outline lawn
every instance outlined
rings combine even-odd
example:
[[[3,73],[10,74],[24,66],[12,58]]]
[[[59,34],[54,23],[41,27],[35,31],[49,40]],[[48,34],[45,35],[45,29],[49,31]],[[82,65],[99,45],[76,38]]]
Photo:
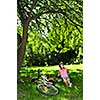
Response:
[[[83,66],[82,64],[80,65],[66,65],[65,68],[66,66],[69,70],[69,74],[71,79],[71,81],[73,84],[72,88],[69,88],[65,85],[64,85],[62,81],[56,83],[55,85],[59,88],[60,92],[58,95],[49,97],[43,95],[39,93],[36,89],[36,84],[32,83],[31,81],[32,77],[37,77],[37,71],[38,69],[42,70],[41,74],[49,74],[50,76],[57,75],[58,71],[58,66],[45,66],[37,67],[39,66],[26,67],[22,67],[21,71],[20,72],[19,78],[21,81],[22,82],[18,82],[17,89],[17,100],[83,100]]]

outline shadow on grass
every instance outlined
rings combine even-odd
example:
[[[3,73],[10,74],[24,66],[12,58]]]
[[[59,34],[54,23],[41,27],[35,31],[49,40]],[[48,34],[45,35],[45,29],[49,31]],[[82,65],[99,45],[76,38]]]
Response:
[[[68,88],[65,84],[64,85],[62,81],[56,83],[55,85],[59,88],[60,92],[58,95],[49,97],[44,96],[37,91],[36,88],[36,84],[33,84],[31,81],[32,77],[37,77],[38,74],[36,70],[32,71],[34,70],[26,71],[26,73],[24,69],[20,74],[19,76],[19,80],[21,80],[24,82],[19,82],[17,86],[17,100],[83,100],[83,71],[78,69],[74,72],[71,70],[69,71],[69,75],[72,83],[72,85],[73,83],[72,88]],[[58,74],[58,71],[57,70],[53,70],[49,71],[45,69],[46,70],[42,70],[41,74],[49,74],[50,76],[51,77]],[[24,71],[24,73],[22,72]]]

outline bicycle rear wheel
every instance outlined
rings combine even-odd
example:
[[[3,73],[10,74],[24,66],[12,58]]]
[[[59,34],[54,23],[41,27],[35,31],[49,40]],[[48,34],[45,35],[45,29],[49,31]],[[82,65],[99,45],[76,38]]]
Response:
[[[58,94],[59,92],[59,90],[56,86],[52,85],[48,87],[43,84],[38,84],[37,87],[36,87],[39,92],[44,95],[49,96],[53,96]]]

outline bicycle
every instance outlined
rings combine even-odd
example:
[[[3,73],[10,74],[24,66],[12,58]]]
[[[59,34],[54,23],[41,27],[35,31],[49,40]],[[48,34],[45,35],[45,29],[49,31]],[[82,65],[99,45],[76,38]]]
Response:
[[[54,84],[54,83],[49,81],[46,77],[47,76],[40,76],[42,77],[38,79],[34,79],[33,77],[32,81],[37,83],[36,88],[38,92],[46,96],[53,96],[58,94],[59,92],[58,86],[57,88]]]

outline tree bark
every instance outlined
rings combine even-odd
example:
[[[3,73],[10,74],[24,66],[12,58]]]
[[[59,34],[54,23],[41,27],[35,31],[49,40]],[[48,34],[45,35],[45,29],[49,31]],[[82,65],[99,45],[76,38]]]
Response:
[[[23,34],[22,41],[17,51],[17,73],[19,73],[20,67],[22,65],[25,52],[26,47],[26,43],[28,36],[28,29],[29,21],[27,19],[23,25]]]

